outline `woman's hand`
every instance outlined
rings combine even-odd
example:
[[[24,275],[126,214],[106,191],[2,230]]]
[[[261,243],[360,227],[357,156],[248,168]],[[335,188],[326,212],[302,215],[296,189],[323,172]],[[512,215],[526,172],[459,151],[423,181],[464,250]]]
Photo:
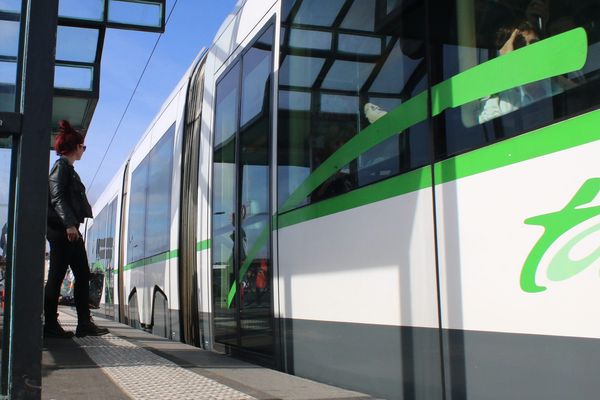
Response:
[[[73,226],[71,226],[67,228],[67,237],[70,242],[75,241],[80,238],[80,234],[77,228]]]
[[[514,50],[514,43],[517,36],[520,33],[518,29],[515,29],[509,38],[499,50],[500,55],[504,55]]]

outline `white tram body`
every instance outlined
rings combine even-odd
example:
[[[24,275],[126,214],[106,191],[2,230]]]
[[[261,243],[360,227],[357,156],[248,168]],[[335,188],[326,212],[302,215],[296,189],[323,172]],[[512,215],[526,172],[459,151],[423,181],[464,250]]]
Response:
[[[526,6],[477,1],[241,0],[216,35],[213,45],[194,62],[93,209],[108,216],[88,226],[90,265],[108,258],[101,309],[122,322],[210,350],[238,355],[290,373],[390,399],[595,398],[600,387],[592,372],[600,365],[598,303],[600,184],[595,172],[600,144],[600,57],[600,34],[593,23],[600,10],[590,2],[577,6],[559,0],[562,15],[550,15],[542,26],[527,25],[538,40],[512,46],[511,54],[498,56],[490,31],[503,25],[499,16],[526,13]]]

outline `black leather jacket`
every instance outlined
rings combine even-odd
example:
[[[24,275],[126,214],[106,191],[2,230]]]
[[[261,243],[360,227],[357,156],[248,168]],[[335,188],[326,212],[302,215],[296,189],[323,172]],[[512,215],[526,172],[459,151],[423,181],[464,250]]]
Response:
[[[51,170],[49,179],[48,227],[57,230],[63,230],[70,226],[74,226],[78,227],[80,223],[83,223],[85,218],[93,218],[92,210],[85,193],[85,188],[74,168],[66,158],[62,157],[56,161]]]

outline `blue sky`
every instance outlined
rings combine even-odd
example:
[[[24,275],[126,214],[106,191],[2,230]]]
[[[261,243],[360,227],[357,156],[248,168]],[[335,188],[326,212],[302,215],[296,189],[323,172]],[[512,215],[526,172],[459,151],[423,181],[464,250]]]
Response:
[[[88,190],[88,196],[93,204],[130,153],[161,106],[202,48],[210,46],[215,35],[228,14],[234,10],[237,0],[178,0],[174,11],[133,100],[94,182],[90,184],[147,60],[158,37],[156,33],[128,31],[113,29],[107,30],[102,57],[100,92],[100,98],[92,121],[86,137],[87,150],[83,159],[76,164],[76,168]],[[176,1],[167,0],[167,16]]]

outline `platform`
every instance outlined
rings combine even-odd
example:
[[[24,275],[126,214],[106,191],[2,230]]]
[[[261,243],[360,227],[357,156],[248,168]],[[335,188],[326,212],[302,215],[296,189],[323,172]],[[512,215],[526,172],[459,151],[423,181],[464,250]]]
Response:
[[[344,399],[353,400],[372,399],[367,395],[326,385],[241,361],[228,356],[207,351],[181,343],[167,340],[110,320],[94,317],[98,325],[109,328],[110,334],[104,336],[67,339],[44,339],[42,381],[42,399],[70,400],[93,399],[208,399],[239,400],[252,399],[271,400],[280,399],[309,400]],[[75,330],[76,318],[74,310],[61,306],[59,319],[66,330]]]

